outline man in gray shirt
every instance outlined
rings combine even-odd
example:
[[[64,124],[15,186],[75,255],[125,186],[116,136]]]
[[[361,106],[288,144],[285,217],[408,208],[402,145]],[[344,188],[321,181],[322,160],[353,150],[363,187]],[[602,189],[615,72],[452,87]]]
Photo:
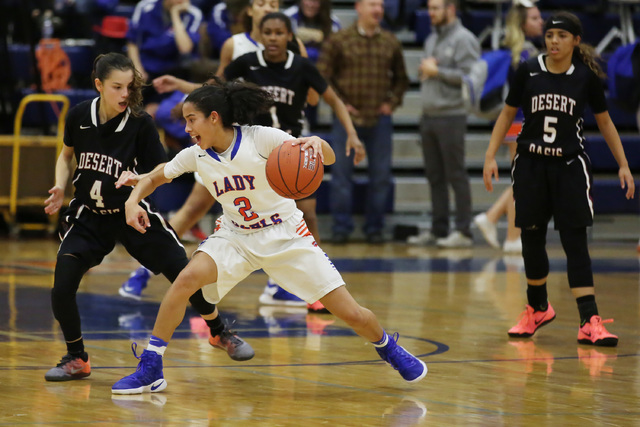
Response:
[[[463,27],[456,15],[457,0],[428,0],[428,11],[431,21],[432,32],[425,41],[425,55],[420,65],[421,89],[423,105],[423,113],[420,125],[425,171],[430,186],[433,210],[431,230],[409,238],[410,244],[427,244],[435,242],[440,247],[466,247],[472,245],[470,226],[472,219],[470,185],[465,166],[465,153],[464,144],[467,116],[463,103],[461,87],[462,77],[469,72],[471,67],[480,57],[480,46],[478,40],[470,31]],[[454,189],[456,208],[455,231],[449,232],[449,195],[448,184]]]

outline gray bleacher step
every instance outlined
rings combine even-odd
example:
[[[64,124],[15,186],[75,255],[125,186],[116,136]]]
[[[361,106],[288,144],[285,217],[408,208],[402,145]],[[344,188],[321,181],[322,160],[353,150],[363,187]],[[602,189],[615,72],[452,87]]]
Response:
[[[393,114],[393,121],[394,125],[407,126],[418,126],[422,110],[422,101],[419,89],[411,89],[405,93],[402,105],[395,110]],[[321,99],[318,106],[318,124],[324,126],[332,124],[332,112],[330,107]],[[468,115],[468,124],[472,126],[480,126],[489,127],[491,122],[488,120],[478,118],[472,115]]]
[[[422,177],[396,177],[395,182],[394,207],[394,213],[412,213],[417,214],[431,212],[432,210],[430,192],[426,178]],[[509,178],[505,176],[498,183],[494,182],[494,189],[492,193],[486,192],[482,178],[478,177],[474,177],[470,178],[471,191],[474,210],[486,210],[492,205],[502,192],[506,188],[511,184]],[[453,194],[450,190],[450,200],[453,205]]]
[[[396,132],[393,134],[392,155],[392,167],[397,170],[400,169],[420,169],[424,166],[420,138],[419,133],[401,132]],[[469,131],[465,137],[465,163],[467,168],[476,169],[481,169],[484,164],[484,159],[490,136],[490,132],[481,132]],[[510,162],[507,146],[502,146],[497,156],[498,164],[501,169],[508,168]],[[366,159],[355,168],[363,169],[367,167]]]

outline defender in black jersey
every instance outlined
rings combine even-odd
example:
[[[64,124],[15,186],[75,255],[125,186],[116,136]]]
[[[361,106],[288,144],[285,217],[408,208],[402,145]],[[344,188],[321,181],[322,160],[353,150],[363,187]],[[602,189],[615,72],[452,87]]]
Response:
[[[331,107],[347,132],[347,156],[353,148],[355,152],[354,160],[356,164],[364,158],[364,147],[360,141],[347,110],[344,104],[322,76],[310,60],[288,50],[288,43],[294,38],[290,20],[283,12],[273,12],[265,15],[260,23],[261,37],[265,48],[239,57],[224,68],[224,79],[231,80],[240,78],[257,85],[271,94],[275,103],[269,114],[257,115],[253,123],[281,129],[295,137],[301,136],[303,121],[303,112],[309,89],[314,89]],[[306,223],[318,243],[320,243],[318,222],[316,212],[316,194],[297,201],[297,207],[303,212]],[[264,291],[259,300],[264,304],[276,304],[285,298],[298,299],[297,297],[287,295],[286,291],[269,279]],[[325,311],[319,302],[307,307],[313,311]]]
[[[94,82],[100,96],[90,101],[82,102],[70,110],[67,116],[63,148],[56,165],[56,185],[48,191],[51,195],[45,202],[45,213],[54,214],[60,211],[74,156],[78,163],[73,178],[75,189],[74,198],[62,218],[64,233],[57,257],[52,295],[52,307],[55,318],[59,321],[67,346],[68,353],[57,366],[46,373],[45,379],[49,381],[64,381],[82,378],[90,375],[89,356],[84,350],[79,311],[76,301],[76,294],[83,275],[92,267],[99,264],[118,242],[122,243],[129,253],[145,266],[156,273],[163,273],[172,283],[188,262],[185,251],[171,228],[160,215],[151,210],[149,204],[144,200],[140,203],[148,213],[151,223],[145,235],[140,234],[126,224],[124,205],[131,192],[131,187],[116,187],[117,178],[128,171],[136,173],[150,172],[157,165],[167,160],[151,117],[141,110],[141,78],[128,58],[114,53],[100,56],[94,62]],[[254,355],[249,345],[228,331],[217,312],[216,306],[206,301],[199,290],[191,297],[190,302],[211,328],[210,344],[225,349],[235,360],[248,360]]]
[[[546,282],[549,270],[549,264],[546,249],[547,222],[553,217],[567,258],[567,272],[569,284],[577,303],[581,321],[578,334],[578,343],[601,346],[617,346],[618,337],[608,332],[603,325],[613,320],[602,320],[598,313],[594,292],[593,277],[588,249],[586,227],[593,224],[593,207],[590,193],[592,181],[590,160],[584,152],[582,127],[584,110],[588,104],[594,113],[597,123],[619,166],[619,179],[628,199],[634,197],[635,187],[618,133],[608,113],[600,77],[604,75],[595,59],[594,48],[581,43],[582,26],[577,17],[569,12],[558,12],[545,21],[545,41],[547,52],[526,62],[518,69],[504,108],[494,127],[484,165],[484,180],[487,190],[492,191],[492,176],[498,176],[495,154],[516,114],[518,107],[522,108],[524,115],[523,129],[517,140],[518,149],[512,164],[512,178],[516,210],[515,224],[522,229],[523,255],[528,286],[527,293],[528,303],[518,323],[508,331],[510,337],[530,337],[541,327],[555,319],[555,312],[547,300]]]

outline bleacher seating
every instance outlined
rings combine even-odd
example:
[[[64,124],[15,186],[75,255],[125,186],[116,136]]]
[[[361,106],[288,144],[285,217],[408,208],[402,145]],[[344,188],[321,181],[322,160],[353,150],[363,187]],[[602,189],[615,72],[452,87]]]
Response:
[[[421,101],[419,89],[418,68],[422,55],[422,46],[431,29],[428,12],[425,8],[416,10],[414,23],[410,29],[406,28],[395,32],[405,47],[404,58],[411,85],[402,105],[394,114],[395,131],[393,145],[394,191],[387,204],[387,212],[417,214],[430,212],[429,190],[424,176],[418,128],[421,111]],[[630,202],[619,195],[619,183],[615,174],[617,166],[603,138],[598,133],[593,115],[587,113],[585,120],[588,136],[586,149],[592,161],[596,179],[593,191],[596,211],[600,213],[638,213],[640,209],[637,199]],[[487,209],[501,189],[509,185],[508,175],[509,161],[505,151],[499,159],[502,179],[493,193],[486,193],[481,177],[484,154],[491,130],[491,122],[470,116],[466,145],[466,164],[471,176],[474,210]],[[620,24],[617,7],[608,7],[606,0],[541,0],[537,3],[546,19],[553,10],[564,8],[571,10],[579,16],[585,29],[585,41],[596,46],[613,27]],[[82,100],[96,96],[89,79],[95,53],[92,40],[78,42],[68,41],[61,44],[71,59],[73,77],[71,82],[76,89],[65,92],[73,105]],[[632,170],[640,171],[640,137],[637,133],[635,115],[621,110],[610,103],[610,113],[615,124],[623,131],[623,143]],[[495,4],[481,5],[477,2],[464,2],[460,17],[464,25],[477,35],[495,23]],[[9,45],[9,51],[13,77],[27,87],[32,81],[29,47],[25,45]],[[174,187],[167,187],[155,195],[162,210],[175,210],[182,202],[178,194],[186,195],[191,184],[177,182]],[[353,0],[333,0],[334,12],[339,18],[343,27],[351,25],[357,17]],[[361,212],[366,195],[366,175],[362,173],[366,161],[356,169],[355,192],[360,199],[354,201],[355,212]],[[42,117],[42,106],[27,109],[24,122],[27,126],[55,120],[54,112],[45,106],[46,119]],[[318,213],[329,213],[330,167],[318,194]],[[322,103],[317,114],[321,132],[328,132],[332,119],[331,110]],[[118,6],[113,15],[130,18],[134,6]],[[640,28],[640,13],[635,13],[632,18],[636,28]],[[506,13],[508,4],[501,6]],[[24,90],[19,96],[29,93]],[[615,48],[615,43],[608,47]]]

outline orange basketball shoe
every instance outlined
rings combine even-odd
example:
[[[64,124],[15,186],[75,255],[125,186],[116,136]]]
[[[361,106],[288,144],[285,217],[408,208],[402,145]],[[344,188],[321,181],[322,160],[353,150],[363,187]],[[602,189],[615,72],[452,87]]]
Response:
[[[45,375],[45,381],[66,381],[80,379],[89,376],[91,372],[91,368],[88,354],[86,352],[80,357],[74,356],[70,354],[66,354],[57,365],[56,367],[50,369]],[[86,357],[86,361],[82,360]]]
[[[508,336],[513,337],[524,338],[533,336],[537,329],[545,325],[555,319],[556,315],[554,310],[549,303],[547,311],[535,311],[528,303],[525,310],[521,314],[518,323],[508,331]]]
[[[330,313],[330,311],[319,301],[314,302],[316,303],[311,304],[307,303],[307,310],[311,313]]]
[[[591,319],[579,328],[578,337],[577,336],[578,343],[583,344],[599,346],[613,347],[617,346],[618,341],[618,337],[608,332],[603,325],[603,323],[612,323],[613,319],[602,320],[601,316],[593,315]]]

